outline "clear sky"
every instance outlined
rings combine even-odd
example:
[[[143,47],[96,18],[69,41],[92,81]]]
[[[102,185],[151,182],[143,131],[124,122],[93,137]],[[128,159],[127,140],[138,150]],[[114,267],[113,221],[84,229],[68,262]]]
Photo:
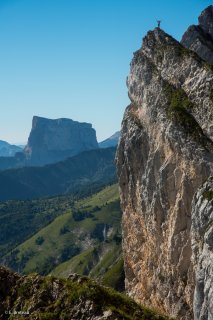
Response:
[[[119,129],[125,108],[128,104],[127,90],[125,82],[129,71],[129,64],[132,57],[132,53],[140,47],[142,39],[148,30],[153,29],[156,25],[156,19],[162,19],[162,28],[167,32],[179,40],[184,32],[190,24],[197,24],[197,17],[203,9],[213,2],[205,0],[149,0],[6,0],[0,0],[0,139],[15,143],[27,141],[31,126],[32,115],[54,118],[66,117],[79,121],[92,123],[97,133],[98,141],[106,138]]]

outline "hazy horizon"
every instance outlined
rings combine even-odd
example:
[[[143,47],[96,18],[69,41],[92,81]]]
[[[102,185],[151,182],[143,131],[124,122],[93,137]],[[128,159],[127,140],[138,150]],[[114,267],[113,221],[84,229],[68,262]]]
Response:
[[[162,19],[162,29],[179,40],[190,24],[197,24],[197,19],[202,10],[213,2],[202,0],[193,0],[173,2],[166,0],[163,3],[155,0],[149,2],[138,0],[105,0],[101,1],[95,0],[50,0],[2,0],[0,4],[0,37],[1,41],[0,62],[0,83],[1,87],[0,102],[3,111],[0,120],[1,131],[0,139],[15,144],[26,141],[31,129],[32,117],[35,115],[53,119],[58,118],[68,118],[81,122],[90,122],[96,131],[98,141],[104,140],[119,130],[125,108],[129,103],[125,81],[129,71],[129,65],[134,52],[140,47],[142,39],[149,30],[156,28],[156,19]]]

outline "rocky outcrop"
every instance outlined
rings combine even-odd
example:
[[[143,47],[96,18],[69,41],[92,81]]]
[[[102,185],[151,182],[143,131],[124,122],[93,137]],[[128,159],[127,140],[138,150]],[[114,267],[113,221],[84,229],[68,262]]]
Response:
[[[213,178],[210,178],[197,192],[193,200],[192,207],[192,224],[191,233],[192,241],[191,239],[192,247],[192,260],[196,271],[195,276],[194,310],[194,319],[213,319]]]
[[[98,148],[98,144],[96,138],[96,133],[91,124],[87,123],[81,123],[68,119],[63,118],[54,120],[34,116],[32,123],[32,129],[28,141],[27,145],[24,150],[28,165],[43,165],[60,161],[84,151]]]
[[[194,195],[200,187],[213,172],[213,99],[212,95],[213,79],[212,68],[195,53],[186,49],[174,39],[159,28],[148,33],[144,39],[142,47],[134,54],[127,82],[131,104],[126,110],[122,125],[121,137],[117,152],[117,165],[120,189],[121,202],[123,210],[123,245],[127,291],[131,297],[142,303],[153,306],[179,319],[193,320],[193,310],[195,283],[197,275],[197,263],[192,261],[192,202]],[[204,297],[201,303],[205,304],[205,308],[209,308],[206,302],[208,298]],[[199,316],[197,319],[204,319]]]
[[[141,307],[128,298],[117,293],[111,289],[99,286],[96,282],[91,280],[86,277],[80,277],[76,274],[70,275],[70,280],[58,279],[54,277],[42,277],[37,274],[22,277],[16,273],[14,273],[4,268],[0,267],[0,319],[5,320],[30,319],[34,320],[51,319],[63,320],[67,319],[86,320],[99,320],[103,319],[118,320],[132,319],[157,320],[169,320],[168,318],[157,314]]]
[[[198,26],[193,25],[188,28],[188,29],[183,36],[181,42],[184,46],[192,50],[198,54],[201,58],[213,64],[213,6],[211,5],[202,12],[199,18],[199,22]]]

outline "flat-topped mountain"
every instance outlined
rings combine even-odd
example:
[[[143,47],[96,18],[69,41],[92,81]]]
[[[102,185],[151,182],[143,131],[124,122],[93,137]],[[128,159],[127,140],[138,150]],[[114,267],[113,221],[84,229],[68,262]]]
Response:
[[[24,150],[27,163],[31,165],[43,165],[60,161],[84,151],[90,150],[99,148],[96,137],[96,133],[91,124],[87,123],[82,123],[64,118],[52,120],[36,116],[34,116],[32,122],[32,128],[29,136],[27,145]]]

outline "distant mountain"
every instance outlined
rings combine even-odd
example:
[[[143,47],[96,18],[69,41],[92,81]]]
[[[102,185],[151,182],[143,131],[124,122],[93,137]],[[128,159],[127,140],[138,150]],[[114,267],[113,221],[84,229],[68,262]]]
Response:
[[[22,167],[24,168],[6,170],[0,172],[0,200],[15,199],[25,199],[70,193],[84,193],[86,189],[92,189],[95,184],[95,186],[110,183],[116,180],[116,174],[114,161],[115,155],[115,148],[110,148],[106,149],[99,149],[87,151],[58,163],[44,166],[45,167]]]
[[[15,145],[12,145],[5,141],[0,140],[0,157],[13,157],[17,152],[21,152],[22,150],[21,148]]]
[[[34,115],[32,122],[32,127],[28,142],[24,149],[24,153],[28,164],[38,166],[57,162],[80,153],[80,152],[88,150],[97,149],[98,145],[96,137],[96,133],[91,124],[87,123],[82,123],[64,118],[54,120],[40,117]]]
[[[25,143],[21,144],[16,144],[16,146],[17,146],[23,150],[26,146],[27,143],[23,144]]]
[[[101,148],[105,148],[117,146],[120,136],[120,131],[117,131],[117,132],[107,139],[99,143],[99,147]]]
[[[2,145],[2,155],[1,152],[1,143],[0,146],[0,170],[24,167],[29,166],[43,166],[47,164],[55,163],[61,161],[85,151],[99,148],[96,137],[96,132],[89,123],[82,123],[64,118],[54,120],[40,117],[34,115],[32,122],[32,128],[29,136],[27,146],[12,146],[14,151],[13,153],[6,152],[5,141]],[[8,143],[7,148],[8,149],[10,145]]]

